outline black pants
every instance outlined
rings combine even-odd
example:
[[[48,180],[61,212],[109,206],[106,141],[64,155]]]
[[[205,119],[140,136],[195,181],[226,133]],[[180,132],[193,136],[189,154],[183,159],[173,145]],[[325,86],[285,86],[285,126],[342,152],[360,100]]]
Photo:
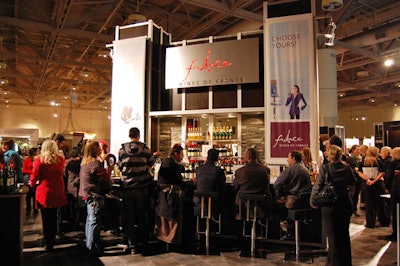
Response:
[[[349,228],[351,213],[351,208],[344,208],[344,206],[337,206],[333,207],[321,207],[322,217],[322,223],[324,224],[325,232],[325,236],[328,237],[328,241],[329,247],[327,259],[327,265],[348,266],[352,265],[351,249],[351,245],[349,232]]]
[[[28,185],[28,191],[26,195],[26,215],[30,215],[32,208],[35,210],[36,210],[35,203],[35,197],[36,189],[36,185],[32,186],[34,187]]]
[[[366,226],[371,228],[375,227],[376,219],[377,217],[381,225],[385,227],[390,225],[390,216],[388,206],[385,198],[380,197],[380,195],[385,193],[383,183],[381,180],[370,186],[367,185],[365,192],[366,192],[365,198],[366,200]]]
[[[123,228],[127,238],[127,243],[129,247],[134,248],[138,246],[147,244],[149,233],[148,226],[148,220],[149,198],[147,189],[126,189],[122,191],[123,198],[123,202],[124,224]]]
[[[397,235],[397,207],[397,203],[400,203],[400,195],[394,194],[396,193],[391,193],[391,199],[390,203],[391,205],[392,223],[392,227],[393,233],[396,237]]]
[[[351,188],[351,197],[352,199],[353,211],[355,211],[356,213],[358,204],[361,188],[361,184],[362,180],[358,177],[357,178],[357,182]]]
[[[58,208],[43,208],[42,210],[41,208],[42,222],[43,230],[44,242],[47,248],[52,248],[54,245],[57,232],[57,212]]]

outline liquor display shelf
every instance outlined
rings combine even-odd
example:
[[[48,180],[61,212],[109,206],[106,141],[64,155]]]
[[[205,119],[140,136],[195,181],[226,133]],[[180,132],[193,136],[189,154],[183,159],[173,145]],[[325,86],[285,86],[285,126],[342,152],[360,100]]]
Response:
[[[218,140],[212,140],[213,143],[238,143],[241,142],[237,139],[234,139],[220,140],[216,139]]]

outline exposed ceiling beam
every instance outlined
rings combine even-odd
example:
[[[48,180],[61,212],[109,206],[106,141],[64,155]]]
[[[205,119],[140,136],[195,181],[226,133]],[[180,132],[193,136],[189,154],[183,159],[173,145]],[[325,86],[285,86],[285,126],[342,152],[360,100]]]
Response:
[[[233,10],[228,8],[228,6],[218,1],[210,0],[179,0],[186,3],[204,8],[205,7],[211,10],[232,16],[235,16],[242,19],[253,21],[262,22],[263,18],[262,14],[259,14],[242,9],[238,8]]]
[[[36,22],[29,20],[20,19],[9,17],[4,16],[0,16],[0,23],[6,25],[10,25],[18,27],[22,29],[33,31],[40,31],[54,33],[58,32],[56,28],[48,24],[44,23]],[[113,36],[104,34],[86,31],[75,29],[70,28],[66,28],[59,31],[59,35],[66,36],[76,38],[91,39],[95,39],[106,42],[110,43],[114,40]]]
[[[69,60],[56,59],[52,59],[51,63],[52,63],[69,66],[73,66],[86,67],[95,69],[110,70],[111,68],[111,64],[109,65],[104,65],[96,63],[96,64],[88,62],[79,62],[73,59]],[[19,53],[9,52],[1,52],[0,50],[0,57],[3,58],[17,59],[29,61],[44,61],[45,59],[41,57],[37,56],[28,55]]]
[[[335,43],[335,45],[357,53],[363,55],[379,60],[380,58],[381,57],[377,54],[365,49],[355,46],[352,45],[346,42],[341,42],[343,41],[336,40]]]

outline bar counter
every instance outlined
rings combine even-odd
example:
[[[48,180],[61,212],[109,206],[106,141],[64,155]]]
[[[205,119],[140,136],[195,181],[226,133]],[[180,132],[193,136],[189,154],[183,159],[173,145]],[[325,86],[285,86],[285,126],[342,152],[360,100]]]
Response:
[[[9,194],[0,195],[0,243],[1,248],[0,251],[0,256],[2,261],[12,263],[12,265],[23,265],[23,211],[24,201],[27,190],[24,186],[22,189],[18,189]]]

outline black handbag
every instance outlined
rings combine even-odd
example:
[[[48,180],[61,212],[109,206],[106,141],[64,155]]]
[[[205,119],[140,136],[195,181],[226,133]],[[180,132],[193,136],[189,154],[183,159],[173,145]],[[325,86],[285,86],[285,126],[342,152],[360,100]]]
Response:
[[[325,183],[321,190],[313,197],[312,201],[312,205],[317,206],[322,206],[331,204],[336,202],[338,197],[333,184],[332,180],[330,179],[329,170],[332,167],[329,163],[325,168]]]

